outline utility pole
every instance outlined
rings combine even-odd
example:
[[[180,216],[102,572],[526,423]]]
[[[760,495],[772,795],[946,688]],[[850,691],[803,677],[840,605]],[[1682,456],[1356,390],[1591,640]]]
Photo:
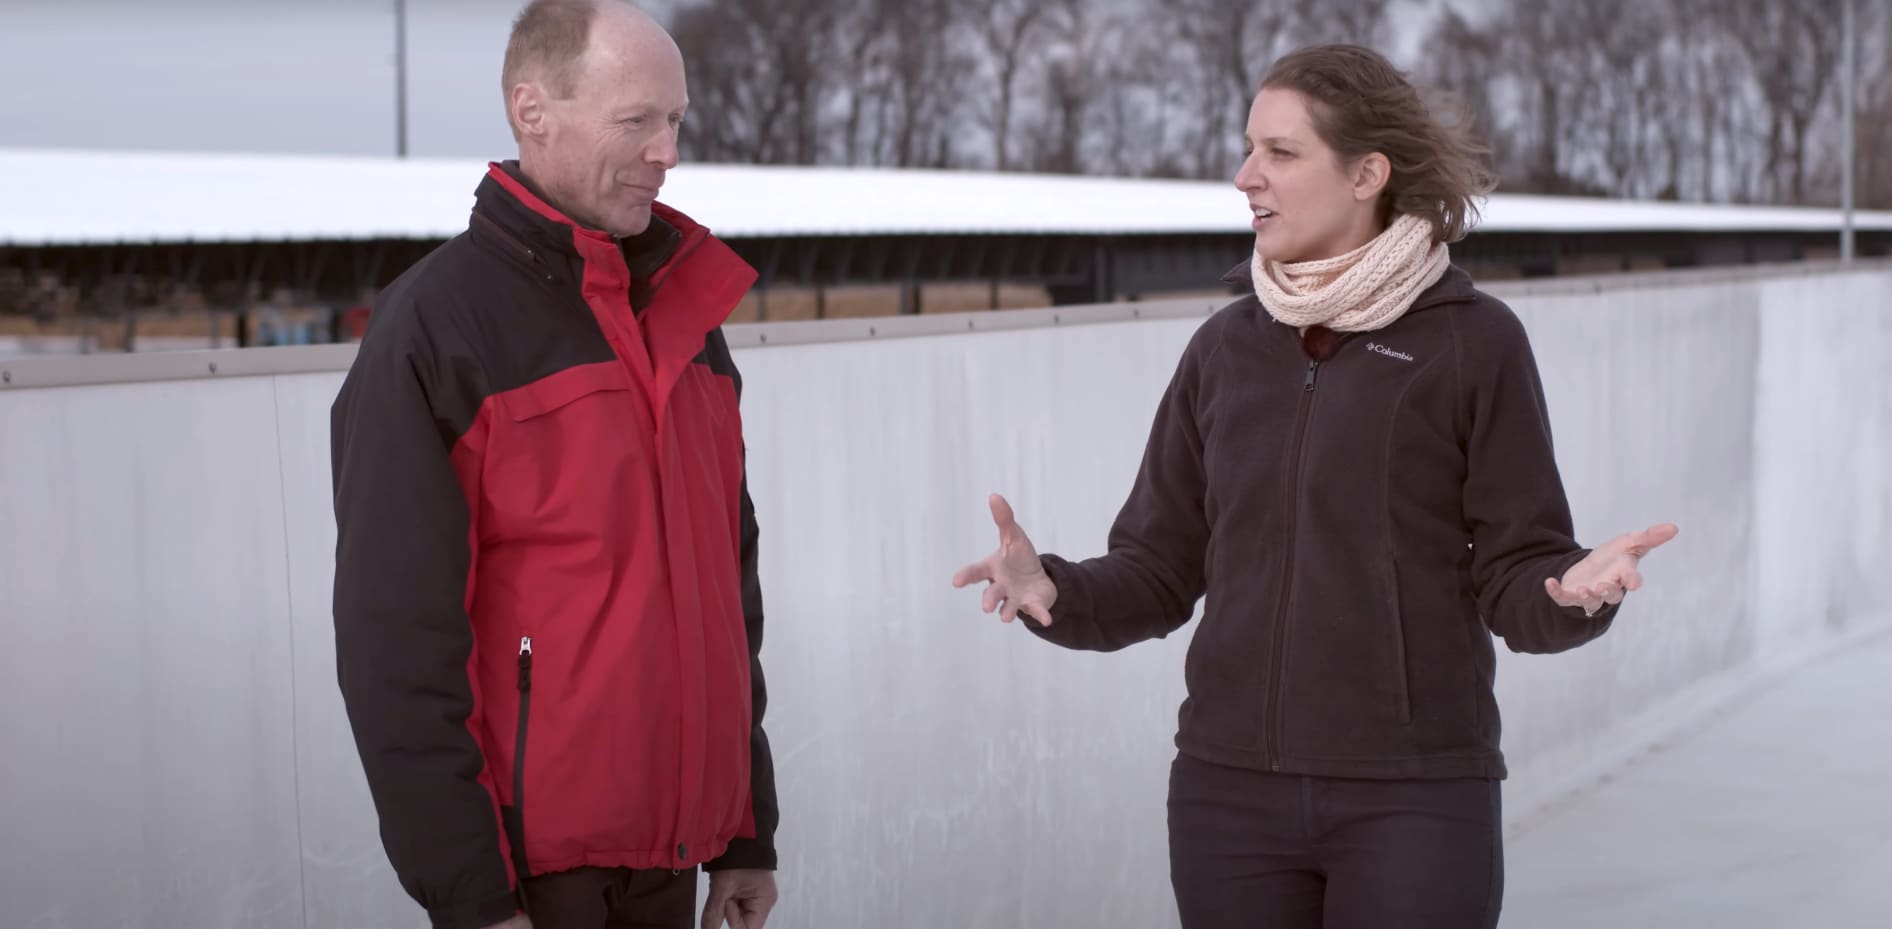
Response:
[[[396,148],[398,157],[406,159],[408,152],[406,48],[406,0],[394,0],[395,15],[396,129]]]
[[[1855,55],[1855,0],[1840,0],[1842,8],[1843,33],[1842,74],[1842,201],[1843,221],[1840,243],[1842,265],[1851,265],[1854,255],[1855,147],[1856,70]]]

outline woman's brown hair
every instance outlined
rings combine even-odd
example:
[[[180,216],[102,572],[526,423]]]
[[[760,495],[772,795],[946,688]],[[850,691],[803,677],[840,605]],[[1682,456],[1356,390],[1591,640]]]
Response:
[[[1392,213],[1416,215],[1433,223],[1435,241],[1452,243],[1464,237],[1477,217],[1475,199],[1493,190],[1497,181],[1487,164],[1489,148],[1472,134],[1469,119],[1459,110],[1450,125],[1441,121],[1408,78],[1380,53],[1357,45],[1335,44],[1302,48],[1275,61],[1261,82],[1261,88],[1293,89],[1308,99],[1313,126],[1324,142],[1348,165],[1375,151],[1388,157],[1392,170],[1380,203],[1383,221]]]

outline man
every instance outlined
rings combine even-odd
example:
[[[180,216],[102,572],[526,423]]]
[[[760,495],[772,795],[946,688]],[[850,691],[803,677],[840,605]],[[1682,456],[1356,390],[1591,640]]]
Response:
[[[703,928],[761,929],[774,902],[776,807],[769,747],[763,732],[762,611],[756,572],[757,529],[746,485],[737,374],[720,327],[756,274],[704,228],[657,200],[688,101],[680,51],[649,15],[614,0],[534,0],[514,24],[502,78],[519,160],[493,166],[478,187],[469,229],[405,272],[379,298],[363,343],[331,412],[338,545],[334,602],[339,681],[392,866],[437,929],[687,927],[693,922],[698,865],[711,874]]]

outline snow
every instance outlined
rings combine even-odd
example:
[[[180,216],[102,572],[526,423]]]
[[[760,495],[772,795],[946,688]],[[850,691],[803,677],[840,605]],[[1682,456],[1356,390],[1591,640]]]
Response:
[[[112,151],[0,148],[0,245],[219,242],[446,238],[461,231],[487,163],[472,159],[402,159],[356,156]],[[671,172],[663,199],[728,238],[803,235],[982,234],[1136,234],[1241,233],[1250,222],[1244,201],[1231,183],[957,171],[687,164]],[[1483,230],[1552,232],[1750,230],[1837,230],[1841,220],[1836,210],[1705,205],[1495,194],[1486,205]],[[1892,229],[1892,211],[1856,215],[1860,229]]]

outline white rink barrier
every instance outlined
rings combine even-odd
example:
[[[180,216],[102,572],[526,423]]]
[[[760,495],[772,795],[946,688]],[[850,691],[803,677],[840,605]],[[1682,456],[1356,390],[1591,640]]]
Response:
[[[762,528],[771,732],[780,782],[783,898],[770,929],[1173,926],[1163,805],[1188,627],[1170,638],[1107,655],[1063,652],[978,612],[978,592],[950,589],[952,570],[993,547],[985,493],[1005,491],[1041,547],[1075,557],[1096,554],[1135,471],[1150,418],[1183,345],[1217,300],[736,328],[753,487]],[[292,929],[425,926],[389,871],[336,690],[329,606],[334,535],[329,488],[328,407],[353,352],[350,346],[0,362],[0,868],[1,924],[22,929]],[[1587,544],[1661,520],[1680,524],[1681,537],[1646,561],[1648,584],[1605,638],[1563,656],[1502,655],[1499,680],[1514,826],[1658,736],[1802,656],[1876,624],[1875,580],[1892,558],[1892,267],[1719,270],[1490,286],[1524,317],[1539,356],[1579,535]]]

